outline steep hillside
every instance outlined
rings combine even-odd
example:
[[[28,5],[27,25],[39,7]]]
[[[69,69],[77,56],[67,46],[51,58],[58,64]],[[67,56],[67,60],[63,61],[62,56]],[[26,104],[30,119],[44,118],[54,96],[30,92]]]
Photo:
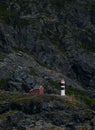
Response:
[[[0,3],[0,92],[1,96],[0,103],[0,112],[1,116],[0,127],[1,130],[9,129],[16,129],[18,130],[27,128],[29,122],[29,129],[32,129],[37,119],[31,119],[34,117],[29,117],[32,113],[26,113],[26,111],[35,101],[35,99],[37,104],[40,104],[41,110],[38,113],[37,117],[44,112],[42,122],[39,124],[50,125],[50,129],[65,129],[67,130],[71,128],[72,130],[89,129],[95,129],[95,99],[94,101],[95,95],[95,35],[95,0],[1,0]],[[48,100],[43,101],[43,97],[37,97],[36,101],[35,97],[31,102],[31,95],[28,95],[29,103],[25,106],[22,101],[22,99],[20,103],[17,103],[16,99],[23,98],[23,93],[27,93],[25,96],[27,101],[27,95],[32,86],[33,86],[37,83],[42,84],[45,89],[45,94],[57,94],[52,96]],[[63,77],[66,81],[66,99],[61,99],[60,95],[60,81]],[[65,103],[72,99],[73,94],[74,101],[78,103],[78,107],[76,104],[69,106]],[[56,103],[60,109],[58,111],[60,116],[54,120],[57,108],[55,106]],[[14,118],[16,113],[18,113],[18,120],[13,122],[12,123],[12,119],[7,119],[7,117]],[[22,124],[18,124],[19,120],[19,111],[23,112],[20,113],[23,120]],[[46,111],[42,110],[43,106],[42,102],[46,103],[49,110],[48,113],[45,105],[45,110]],[[62,118],[61,113],[64,110],[63,114],[66,118],[63,122],[59,121]],[[68,109],[72,114],[76,110],[76,115],[70,114],[65,110]],[[19,92],[20,92],[21,97],[14,95]],[[11,106],[12,102],[16,109],[13,109]],[[61,106],[61,101],[66,104]],[[7,127],[3,127],[4,121]],[[84,114],[86,109],[89,111],[85,112],[89,115]],[[48,104],[53,98],[55,99],[49,104]],[[51,105],[52,103],[52,108],[47,105]],[[54,113],[50,112],[54,109]],[[13,117],[9,116],[12,113]],[[83,106],[82,111],[81,108],[82,104]],[[77,122],[75,121],[78,116]],[[9,95],[9,101],[7,99]],[[57,104],[55,100],[58,100]],[[31,124],[31,120],[34,122]],[[82,123],[83,123],[83,126],[81,129]],[[55,128],[56,125],[59,128]],[[34,108],[38,110],[39,109],[34,107]],[[3,121],[3,116],[5,117]],[[46,115],[46,120],[44,119]],[[27,117],[27,120],[24,118]],[[39,102],[37,100],[40,99]],[[29,116],[26,114],[30,114]],[[83,117],[83,121],[81,121]],[[10,122],[7,121],[11,120]],[[25,126],[22,128],[20,127]]]
[[[72,0],[73,1],[51,0],[48,1],[44,0],[34,0],[21,0],[23,1],[18,0],[12,1],[14,0],[6,0],[0,2],[0,20],[1,22],[0,27],[0,52],[5,52],[9,54],[11,52],[15,52],[19,50],[27,53],[31,55],[36,59],[52,69],[56,71],[64,74],[68,77],[78,81],[80,83],[87,88],[94,89],[95,77],[95,55],[94,57],[95,39],[94,35],[95,31],[95,20],[94,5],[95,1],[90,0],[92,1],[86,0],[87,1],[76,0],[78,1]],[[2,59],[2,55],[1,53],[1,57]]]

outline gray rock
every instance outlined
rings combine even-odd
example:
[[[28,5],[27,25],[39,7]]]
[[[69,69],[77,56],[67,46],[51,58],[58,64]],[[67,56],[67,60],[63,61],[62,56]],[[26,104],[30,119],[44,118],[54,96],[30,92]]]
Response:
[[[25,79],[25,82],[28,84],[33,84],[34,80],[34,78],[33,77],[29,77]]]
[[[11,91],[15,90],[18,91],[22,91],[22,84],[23,83],[10,81],[9,84],[9,90]]]

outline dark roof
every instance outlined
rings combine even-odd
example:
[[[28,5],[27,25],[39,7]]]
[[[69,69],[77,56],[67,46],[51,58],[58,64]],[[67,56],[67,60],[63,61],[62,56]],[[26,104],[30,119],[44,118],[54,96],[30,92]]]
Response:
[[[40,89],[41,85],[37,84],[32,88],[35,89]]]

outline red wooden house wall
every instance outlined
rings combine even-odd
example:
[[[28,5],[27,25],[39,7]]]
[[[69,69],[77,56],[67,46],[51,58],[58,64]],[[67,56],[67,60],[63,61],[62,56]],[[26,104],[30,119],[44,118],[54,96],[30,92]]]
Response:
[[[44,94],[44,89],[42,85],[39,89],[34,89],[30,90],[30,93],[33,94],[40,94],[40,95]]]

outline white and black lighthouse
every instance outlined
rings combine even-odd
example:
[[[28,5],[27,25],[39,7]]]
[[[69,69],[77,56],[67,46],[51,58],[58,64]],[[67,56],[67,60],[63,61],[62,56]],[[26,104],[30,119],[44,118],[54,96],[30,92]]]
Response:
[[[65,80],[63,78],[61,81],[61,96],[65,96]]]

